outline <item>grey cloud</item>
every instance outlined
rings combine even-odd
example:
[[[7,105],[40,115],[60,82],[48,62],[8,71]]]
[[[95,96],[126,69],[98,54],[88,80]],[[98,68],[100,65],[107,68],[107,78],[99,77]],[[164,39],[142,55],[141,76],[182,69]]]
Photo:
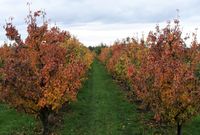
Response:
[[[76,0],[60,0],[55,2],[54,0],[48,0],[44,1],[38,0],[33,0],[31,6],[33,10],[40,9],[45,9],[47,13],[49,18],[53,21],[63,22],[67,24],[80,23],[96,22],[109,23],[117,23],[115,22],[124,23],[147,22],[153,22],[164,21],[175,17],[177,8],[181,10],[181,16],[184,20],[189,17],[197,15],[200,7],[200,2],[197,0],[154,0],[156,1],[142,0],[139,1],[135,0]],[[0,21],[4,20],[10,16],[14,16],[17,24],[23,23],[25,17],[28,9],[25,1],[14,2],[16,0],[1,0],[0,5],[1,5],[0,12],[0,17],[1,15]]]
[[[99,23],[107,25],[112,24],[122,24],[147,23],[157,23],[166,21],[172,19],[176,17],[176,9],[180,9],[180,14],[181,20],[186,21],[193,21],[200,22],[200,17],[199,13],[200,5],[200,0],[138,0],[56,0],[31,0],[23,1],[25,0],[20,0],[16,2],[16,0],[0,0],[0,36],[4,33],[2,28],[5,23],[5,19],[10,17],[14,17],[14,23],[22,30],[22,35],[24,35],[24,19],[28,12],[28,8],[26,5],[27,1],[31,2],[31,8],[33,11],[43,9],[47,12],[47,18],[50,18],[52,22],[56,22],[66,27],[72,27],[75,25],[80,25],[84,26],[91,23]],[[0,40],[5,39],[5,37],[1,37]]]

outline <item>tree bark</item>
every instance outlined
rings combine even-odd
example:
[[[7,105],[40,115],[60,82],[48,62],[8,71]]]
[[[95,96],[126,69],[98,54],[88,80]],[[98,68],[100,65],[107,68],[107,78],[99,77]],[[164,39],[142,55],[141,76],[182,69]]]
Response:
[[[179,123],[181,122],[177,122],[177,135],[182,135],[182,124]]]
[[[51,110],[49,110],[49,109],[45,107],[46,108],[42,108],[40,111],[39,117],[41,121],[43,128],[43,135],[49,135],[50,133],[50,127],[49,120],[48,120],[50,113],[51,115]]]

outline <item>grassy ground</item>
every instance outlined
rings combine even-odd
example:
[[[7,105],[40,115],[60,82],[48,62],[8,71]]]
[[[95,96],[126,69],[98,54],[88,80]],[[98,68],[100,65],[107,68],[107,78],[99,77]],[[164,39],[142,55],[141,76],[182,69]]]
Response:
[[[78,96],[78,101],[70,105],[70,112],[65,115],[63,129],[60,133],[63,135],[151,135],[160,130],[161,129],[151,129],[146,126],[142,125],[140,121],[142,119],[148,119],[148,116],[146,115],[142,117],[136,109],[135,105],[128,102],[124,94],[112,79],[107,73],[105,69],[99,62],[95,61],[91,72],[88,80],[80,92]],[[184,135],[199,135],[200,131],[200,117],[196,117],[193,121],[187,123],[184,127]],[[175,134],[176,129],[172,129],[165,135],[171,135]]]
[[[68,112],[64,112],[64,123],[61,128],[57,132],[61,135],[152,135],[157,129],[150,129],[145,126],[140,122],[141,118],[147,118],[147,115],[141,117],[134,104],[130,104],[127,100],[124,94],[107,73],[104,67],[96,60],[90,73],[89,78],[85,83],[84,87],[80,91],[77,102],[70,104]],[[4,105],[0,105],[0,135],[16,135],[16,132],[20,133],[17,135],[33,135],[32,131],[36,125],[34,120],[32,117],[18,113],[12,109],[10,109]],[[199,135],[200,131],[200,117],[196,117],[194,120],[188,123],[184,127],[184,135]],[[166,135],[173,135],[173,133],[170,133]]]
[[[0,107],[0,135],[15,135],[17,134],[22,135],[24,133],[28,135],[33,134],[32,130],[34,129],[35,125],[35,123],[34,118],[20,113],[18,113],[14,110],[9,108],[6,106],[1,104]]]
[[[191,121],[185,124],[183,128],[184,132],[184,135],[200,135],[200,116],[199,116],[195,118]]]
[[[95,61],[89,78],[80,92],[78,96],[78,101],[70,106],[72,112],[65,115],[65,124],[61,133],[63,135],[134,135],[138,135],[144,133],[144,127],[139,123],[140,115],[137,113],[135,105],[129,103],[118,86],[114,83],[112,79],[107,73],[103,66],[99,62]]]

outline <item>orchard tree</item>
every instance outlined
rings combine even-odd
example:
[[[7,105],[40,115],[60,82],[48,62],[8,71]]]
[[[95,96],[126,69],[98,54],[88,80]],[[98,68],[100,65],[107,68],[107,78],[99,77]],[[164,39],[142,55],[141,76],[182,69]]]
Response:
[[[194,40],[190,46],[186,46],[186,41],[188,37],[184,38],[181,37],[182,33],[179,25],[179,20],[175,19],[173,25],[169,22],[167,26],[163,29],[160,29],[158,25],[156,28],[156,32],[150,32],[146,41],[142,40],[140,43],[136,40],[128,38],[125,40],[116,42],[113,46],[102,49],[99,58],[106,66],[108,70],[113,76],[115,79],[119,79],[129,85],[136,96],[131,96],[142,102],[140,106],[147,110],[151,110],[154,114],[155,121],[162,123],[177,125],[177,134],[182,135],[182,125],[193,117],[199,113],[200,79],[200,46],[197,42],[195,33],[194,36]]]
[[[104,48],[102,48],[101,51],[100,56],[99,54],[98,58],[103,64],[106,64],[109,59],[110,55],[111,55],[111,51],[110,48],[106,47]]]
[[[175,27],[171,27],[170,22],[162,31],[158,26],[156,29],[156,33],[150,32],[147,41],[147,45],[149,49],[145,59],[142,60],[139,69],[133,68],[131,71],[131,78],[133,87],[135,92],[139,98],[143,101],[143,105],[150,108],[155,114],[154,118],[158,121],[177,125],[177,135],[182,135],[182,126],[186,121],[190,119],[194,116],[198,114],[199,106],[199,102],[200,90],[199,88],[200,84],[199,80],[196,76],[197,67],[199,63],[200,58],[199,51],[199,45],[194,41],[191,48],[187,48],[185,41],[181,37],[182,32],[180,30],[179,25],[179,21],[175,19],[174,23]]]
[[[7,46],[1,47],[0,51],[2,52],[0,55],[0,76],[1,74],[0,83],[0,93],[4,102],[14,107],[20,111],[23,111],[30,114],[35,114],[41,120],[43,127],[43,134],[45,135],[49,134],[51,126],[50,117],[53,113],[57,111],[61,108],[63,104],[75,100],[78,90],[81,86],[81,78],[85,72],[86,68],[82,68],[85,66],[75,59],[68,60],[66,56],[70,55],[71,52],[61,45],[65,42],[72,39],[69,33],[65,31],[61,31],[60,29],[56,27],[48,28],[48,22],[44,21],[40,27],[37,23],[37,19],[41,16],[44,17],[46,13],[39,11],[32,13],[31,11],[27,18],[27,29],[28,35],[24,41],[22,40],[18,31],[12,23],[7,23],[5,27],[6,35],[10,40],[14,41],[13,45],[9,47]]]

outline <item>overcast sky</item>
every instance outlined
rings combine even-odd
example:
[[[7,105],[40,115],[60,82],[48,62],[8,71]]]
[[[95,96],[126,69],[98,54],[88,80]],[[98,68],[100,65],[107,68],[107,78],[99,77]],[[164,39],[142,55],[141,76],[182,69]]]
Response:
[[[180,10],[180,16],[181,22],[184,32],[192,32],[196,28],[200,28],[200,0],[133,0],[55,0],[28,0],[0,0],[0,42],[8,41],[4,35],[3,25],[5,25],[5,20],[10,17],[14,17],[14,22],[19,30],[23,37],[25,36],[25,18],[28,12],[28,6],[26,6],[26,2],[32,2],[31,7],[32,11],[41,9],[47,11],[47,18],[50,18],[52,23],[56,23],[61,28],[69,31],[83,42],[86,46],[93,45],[91,46],[97,45],[102,42],[110,44],[116,40],[130,36],[141,37],[139,36],[143,33],[147,34],[149,30],[154,30],[154,27],[159,23],[162,27],[167,20],[171,20],[177,16],[176,9]]]

